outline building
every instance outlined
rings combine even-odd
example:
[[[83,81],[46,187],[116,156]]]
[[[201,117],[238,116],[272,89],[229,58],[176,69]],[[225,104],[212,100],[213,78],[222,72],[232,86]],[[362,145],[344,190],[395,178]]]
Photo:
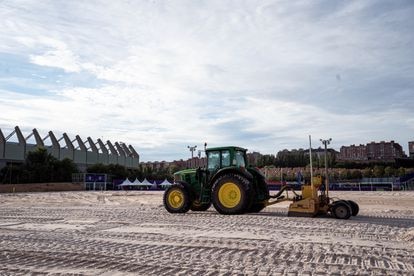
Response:
[[[403,151],[402,146],[392,140],[392,141],[388,142],[382,141],[378,143],[374,142],[368,143],[367,146],[367,156],[368,160],[383,161],[390,162],[395,161],[395,158],[401,158],[405,157],[405,153]]]
[[[252,153],[247,153],[248,164],[252,165],[253,166],[257,166],[261,157],[264,156],[261,153],[257,152],[250,152]]]
[[[82,172],[89,166],[99,163],[107,165],[110,164],[118,164],[130,168],[137,168],[139,163],[139,155],[131,145],[128,146],[120,141],[113,144],[109,140],[105,143],[99,138],[96,143],[90,136],[85,142],[78,134],[73,140],[65,133],[58,140],[51,130],[43,139],[35,128],[31,133],[25,137],[17,125],[14,130],[10,134],[5,137],[0,128],[0,168],[5,166],[8,163],[24,163],[27,153],[38,148],[45,148],[51,155],[60,160],[67,158],[73,161]],[[9,141],[13,136],[17,136],[17,142]],[[34,143],[29,143],[34,138]]]
[[[201,158],[197,157],[192,157],[194,158],[190,158],[187,160],[175,160],[170,162],[164,161],[158,162],[160,161],[155,161],[141,162],[140,165],[143,169],[149,169],[157,171],[160,170],[164,170],[172,168],[181,170],[182,169],[198,168],[201,167],[201,168],[206,167],[207,163],[207,159],[204,157]]]
[[[409,157],[413,159],[414,159],[414,141],[410,141],[409,143],[408,141],[409,153]]]
[[[202,168],[207,166],[207,161],[206,157],[198,158],[200,157],[195,157],[188,159],[186,163],[187,168],[197,168],[201,167]]]
[[[347,161],[364,161],[368,160],[367,153],[367,149],[365,145],[360,144],[359,146],[354,145],[346,146],[342,146],[338,155],[338,159],[340,160]]]
[[[338,155],[338,161],[369,161],[390,162],[394,162],[396,158],[402,158],[406,156],[401,146],[393,141],[388,142],[382,141],[380,142],[371,142],[366,145],[361,144],[358,146],[354,145],[346,146],[342,146]]]

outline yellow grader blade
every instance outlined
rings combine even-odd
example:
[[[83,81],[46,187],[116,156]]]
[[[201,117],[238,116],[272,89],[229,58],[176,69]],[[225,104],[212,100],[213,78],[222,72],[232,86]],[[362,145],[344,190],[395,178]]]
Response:
[[[319,210],[318,209],[319,202],[318,201],[313,199],[314,198],[306,198],[301,200],[291,203],[289,207],[288,216],[297,217],[313,217],[317,215]]]

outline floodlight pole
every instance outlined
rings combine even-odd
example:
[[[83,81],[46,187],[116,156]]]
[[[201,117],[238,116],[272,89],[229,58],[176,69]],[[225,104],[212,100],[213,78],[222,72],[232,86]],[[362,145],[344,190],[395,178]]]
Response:
[[[191,157],[193,160],[194,155],[194,151],[196,151],[197,145],[193,146],[187,146],[188,148],[191,152]]]
[[[312,148],[311,139],[311,135],[309,135],[309,150],[310,166],[310,178],[311,188],[313,191],[313,172],[312,155]]]
[[[328,187],[329,183],[328,174],[327,157],[327,145],[329,145],[332,140],[332,138],[330,138],[326,140],[320,139],[321,142],[324,146],[325,164],[325,183],[326,197],[329,197],[328,192],[329,191]]]

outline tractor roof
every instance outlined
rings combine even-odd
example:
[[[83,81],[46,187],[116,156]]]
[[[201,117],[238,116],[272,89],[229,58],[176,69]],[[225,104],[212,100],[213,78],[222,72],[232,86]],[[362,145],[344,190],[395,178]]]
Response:
[[[226,150],[230,149],[242,151],[247,151],[247,149],[235,146],[226,146],[222,147],[217,147],[211,148],[207,148],[206,151],[213,151]]]

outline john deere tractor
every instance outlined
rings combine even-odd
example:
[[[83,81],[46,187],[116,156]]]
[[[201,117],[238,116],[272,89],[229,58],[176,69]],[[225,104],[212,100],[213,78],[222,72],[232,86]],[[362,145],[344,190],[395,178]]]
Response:
[[[289,207],[288,216],[315,216],[319,214],[330,214],[337,218],[347,219],[352,215],[356,216],[360,208],[355,202],[348,200],[339,200],[333,201],[328,196],[328,184],[323,190],[322,177],[312,179],[310,184],[303,185],[301,194],[296,193],[293,188],[288,185],[282,186],[279,192],[274,195],[270,195],[264,175],[257,169],[247,165],[246,149],[234,146],[226,147],[209,148],[205,150],[207,158],[207,168],[189,169],[174,173],[174,184],[165,191],[163,201],[166,210],[171,213],[185,213],[189,211],[206,211],[212,204],[220,214],[237,214],[258,212],[267,206],[288,200],[292,202]]]
[[[189,169],[180,171],[174,174],[174,184],[167,189],[164,194],[164,205],[167,210],[172,213],[184,213],[190,210],[197,211],[205,211],[213,204],[216,210],[222,214],[240,214],[246,212],[258,212],[264,208],[269,197],[269,191],[264,177],[261,172],[255,168],[247,166],[246,149],[232,146],[206,149],[207,163],[207,168]]]

